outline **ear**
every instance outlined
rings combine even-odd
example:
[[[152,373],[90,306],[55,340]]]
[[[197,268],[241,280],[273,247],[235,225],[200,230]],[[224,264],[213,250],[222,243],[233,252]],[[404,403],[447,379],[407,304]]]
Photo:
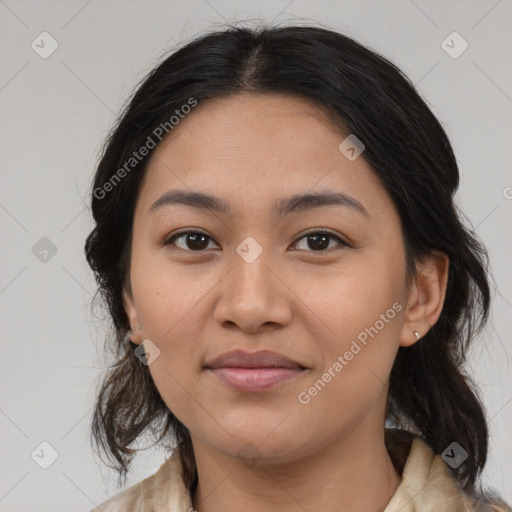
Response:
[[[133,343],[140,344],[143,339],[142,335],[140,331],[140,326],[135,305],[131,291],[125,287],[123,287],[122,298],[124,307],[129,320],[130,326],[132,327],[131,331],[130,338]]]
[[[412,345],[428,332],[431,327],[436,323],[441,313],[444,303],[448,277],[449,259],[443,252],[434,251],[422,259],[416,266],[417,275],[413,279],[409,292],[406,309],[404,315],[404,322],[399,340],[401,346],[407,347]],[[415,330],[419,335],[415,336]]]

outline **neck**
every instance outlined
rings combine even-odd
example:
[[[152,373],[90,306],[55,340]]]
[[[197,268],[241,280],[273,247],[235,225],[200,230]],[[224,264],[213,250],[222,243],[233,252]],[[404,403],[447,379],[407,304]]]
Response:
[[[384,441],[384,430],[370,433],[360,426],[343,438],[299,459],[294,458],[280,464],[269,464],[259,463],[251,466],[206,444],[202,440],[192,437],[198,474],[198,484],[192,498],[193,508],[199,512],[231,512],[243,510],[263,512],[272,511],[289,512],[320,511],[359,512],[363,510],[375,512],[384,510],[395,492],[401,480],[388,454]]]

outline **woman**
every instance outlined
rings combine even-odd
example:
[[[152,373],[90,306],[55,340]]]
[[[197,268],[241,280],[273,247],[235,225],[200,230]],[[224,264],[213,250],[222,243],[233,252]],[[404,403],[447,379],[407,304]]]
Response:
[[[484,247],[461,223],[452,199],[460,177],[453,152],[443,128],[405,76],[390,62],[346,36],[323,28],[290,26],[279,28],[230,28],[200,37],[172,54],[153,70],[138,89],[107,142],[92,187],[92,211],[96,225],[86,241],[86,254],[112,318],[117,361],[106,375],[98,397],[92,425],[93,439],[125,477],[134,452],[129,446],[150,430],[157,442],[174,440],[176,448],[158,472],[98,506],[103,511],[205,512],[238,510],[275,511],[315,510],[422,511],[511,510],[506,503],[477,484],[488,450],[487,420],[478,394],[463,369],[465,351],[487,317],[490,298]]]

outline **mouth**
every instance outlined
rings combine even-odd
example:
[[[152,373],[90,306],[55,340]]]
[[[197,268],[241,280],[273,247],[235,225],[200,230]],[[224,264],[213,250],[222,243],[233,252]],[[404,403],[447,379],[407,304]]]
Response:
[[[265,351],[250,353],[239,350],[235,350],[221,355],[209,363],[205,365],[205,369],[229,387],[235,390],[249,392],[264,391],[296,378],[308,369],[299,363],[275,352]]]
[[[286,382],[301,374],[307,369],[297,369],[270,367],[260,368],[245,368],[228,367],[222,368],[209,369],[210,372],[230,387],[236,390],[249,392],[262,391],[272,388],[279,384]]]

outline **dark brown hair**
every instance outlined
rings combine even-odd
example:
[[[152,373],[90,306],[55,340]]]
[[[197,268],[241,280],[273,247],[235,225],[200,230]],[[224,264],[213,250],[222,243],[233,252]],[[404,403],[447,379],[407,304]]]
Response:
[[[130,326],[122,301],[123,286],[127,283],[134,209],[140,185],[152,151],[128,171],[125,164],[169,118],[192,98],[199,102],[244,92],[289,94],[314,103],[331,114],[336,123],[348,133],[354,133],[366,146],[363,156],[389,192],[400,214],[409,271],[414,272],[414,263],[432,251],[441,251],[449,257],[450,265],[445,302],[438,322],[417,342],[408,348],[400,347],[390,377],[387,418],[401,428],[421,435],[438,455],[456,440],[470,455],[453,473],[467,492],[472,492],[488,455],[488,429],[482,403],[470,378],[464,371],[466,349],[487,319],[490,301],[486,251],[472,232],[464,226],[453,200],[460,179],[455,156],[444,129],[409,80],[394,64],[351,38],[326,28],[303,26],[245,28],[229,27],[200,36],[173,52],[149,73],[128,103],[105,144],[92,186],[91,211],[96,224],[86,241],[85,252],[114,325],[111,349],[116,357],[99,390],[92,423],[92,438],[124,477],[136,451],[131,446],[148,429],[161,441],[173,435],[184,465],[187,484],[193,489],[197,479],[189,432],[167,408],[153,382],[147,367],[133,356],[134,343],[122,343]]]

